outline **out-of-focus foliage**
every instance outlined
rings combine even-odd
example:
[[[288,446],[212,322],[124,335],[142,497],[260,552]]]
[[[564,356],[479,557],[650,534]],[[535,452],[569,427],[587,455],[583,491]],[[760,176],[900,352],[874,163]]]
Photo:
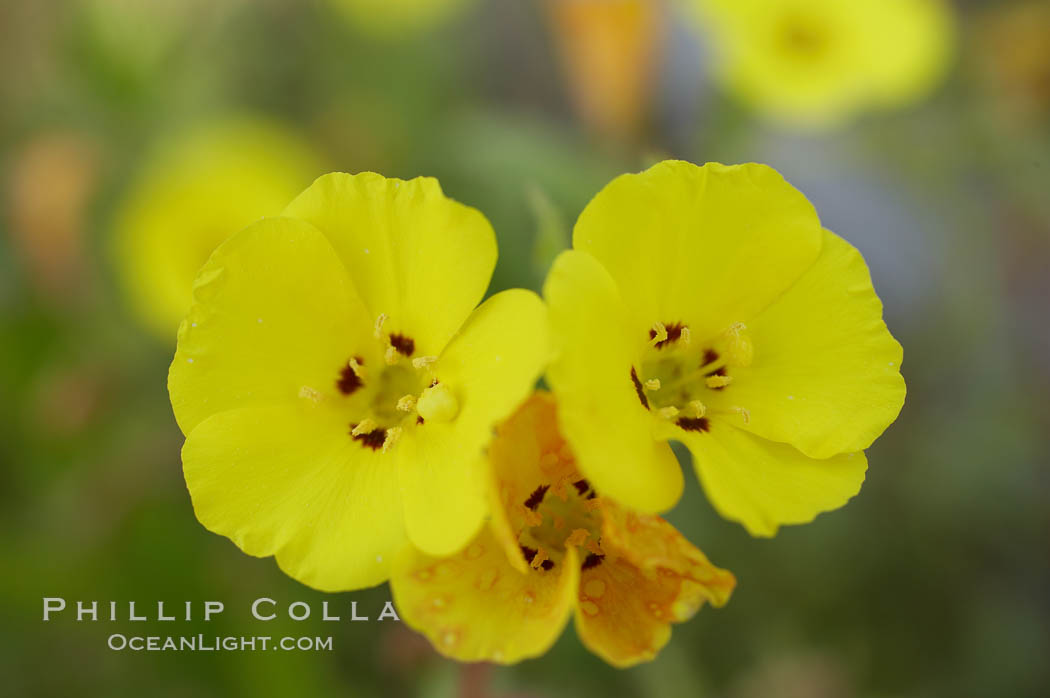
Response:
[[[5,695],[423,695],[646,696],[1044,696],[1050,685],[1050,558],[1047,554],[1050,525],[1050,326],[1045,317],[1050,284],[1050,113],[1044,1],[953,2],[956,47],[941,76],[894,109],[857,109],[833,132],[790,133],[713,81],[709,45],[683,3],[662,2],[650,18],[655,45],[643,45],[631,24],[552,21],[553,14],[599,10],[511,0],[475,0],[431,23],[416,16],[379,34],[350,21],[333,2],[52,0],[0,4],[0,565],[0,663]],[[179,466],[180,437],[168,404],[165,381],[173,340],[158,342],[138,321],[112,253],[119,214],[159,147],[175,147],[175,136],[229,113],[248,113],[289,125],[331,170],[438,176],[447,195],[483,210],[499,237],[500,256],[490,292],[517,285],[535,288],[585,203],[611,178],[664,158],[769,163],[811,198],[825,224],[864,252],[893,334],[903,343],[908,399],[901,417],[869,453],[870,467],[861,494],[841,510],[763,541],[718,518],[695,486],[667,518],[739,581],[731,603],[682,624],[656,662],[623,672],[611,669],[566,636],[544,657],[513,668],[463,667],[438,659],[426,642],[397,624],[346,622],[351,599],[375,616],[390,590],[323,596],[205,530],[194,518]],[[155,632],[334,636],[332,652],[132,653],[105,649],[110,632]],[[227,613],[212,622],[176,623],[40,621],[42,596],[73,600],[226,601]],[[251,621],[247,606],[259,596],[341,606],[343,622]],[[621,76],[598,56],[649,56]],[[897,47],[888,39],[881,48],[889,64]]]

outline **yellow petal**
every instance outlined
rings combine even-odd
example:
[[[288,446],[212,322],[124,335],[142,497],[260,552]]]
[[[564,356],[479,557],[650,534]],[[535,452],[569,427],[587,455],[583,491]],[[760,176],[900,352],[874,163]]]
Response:
[[[762,439],[721,421],[712,420],[709,432],[682,432],[680,437],[693,454],[694,464],[708,498],[723,517],[740,522],[754,536],[774,536],[779,525],[808,523],[819,513],[840,507],[859,491],[868,465],[862,452],[842,454],[823,460],[809,458],[791,446]]]
[[[818,459],[867,448],[897,417],[905,400],[905,384],[900,372],[902,349],[882,321],[882,304],[874,292],[865,262],[857,250],[834,234],[827,231],[821,256],[798,282],[760,315],[747,323],[756,354],[751,366],[734,368],[733,386],[711,396],[711,406],[743,405],[750,413],[749,421],[738,426],[770,440],[790,443],[807,455]]]
[[[263,216],[274,216],[321,171],[314,152],[297,134],[273,123],[253,118],[239,118],[205,125],[172,139],[163,149],[151,155],[146,166],[117,210],[114,233],[115,264],[131,303],[144,323],[169,342],[191,303],[194,276],[211,253],[224,239]]]
[[[700,551],[687,542],[670,524],[656,517],[621,518],[613,522],[607,521],[602,545],[606,552],[605,557],[581,570],[579,593],[575,615],[577,634],[586,646],[614,666],[625,667],[653,659],[670,638],[672,624],[692,617],[706,601],[720,607],[726,602],[735,585],[735,579],[731,574],[710,564]],[[632,532],[626,524],[636,525]],[[612,528],[613,537],[606,539]]]
[[[409,549],[397,559],[391,573],[391,589],[402,620],[426,635],[441,654],[462,661],[489,661],[507,664],[543,654],[560,635],[568,618],[579,577],[579,561],[572,549],[567,552],[563,563],[548,571],[538,570],[519,572],[509,564],[502,547],[486,527],[462,553],[450,558],[433,558]]]
[[[644,328],[634,336],[629,332],[623,302],[611,277],[599,263],[587,253],[569,250],[556,258],[543,289],[549,305],[556,354],[546,376],[558,399],[558,418],[563,432],[577,458],[578,467],[598,491],[643,512],[653,513],[669,509],[680,497],[683,485],[682,471],[668,444],[653,439],[653,417],[641,401],[632,381],[631,370],[647,337]]]
[[[349,359],[357,355],[367,357],[366,362],[378,362],[365,311],[330,243],[316,228],[296,220],[275,218],[254,223],[219,247],[202,269],[194,286],[194,302],[180,329],[177,350],[169,372],[168,387],[176,418],[185,435],[209,415],[241,406],[296,402],[305,388],[320,398],[341,398],[335,384]]]
[[[623,300],[632,311],[632,331],[643,336],[654,323],[686,322],[694,340],[702,341],[716,335],[735,322],[748,320],[790,286],[818,257],[823,236],[816,212],[804,196],[768,166],[756,164],[726,166],[711,162],[701,168],[688,162],[664,161],[639,174],[621,175],[605,187],[585,208],[574,229],[573,248],[591,253],[609,272]]]
[[[405,438],[398,457],[407,529],[414,544],[429,554],[444,555],[460,549],[476,533],[488,508],[488,495],[481,452],[491,438],[494,426],[526,399],[544,367],[549,354],[546,310],[537,294],[518,289],[498,293],[477,308],[432,368],[439,385],[445,385],[457,403],[457,414],[449,421],[426,421]]]
[[[496,260],[496,238],[486,218],[478,211],[445,197],[436,179],[424,178],[403,181],[368,172],[355,175],[335,173],[321,177],[286,208],[284,215],[308,221],[323,231],[339,254],[373,318],[386,314],[385,332],[400,332],[414,339],[416,355],[437,355],[485,294]]]
[[[189,434],[182,453],[184,473],[198,520],[211,531],[228,537],[246,553],[257,556],[275,555],[282,570],[303,583],[323,591],[341,591],[376,585],[387,578],[392,557],[405,545],[395,469],[387,457],[352,440],[338,415],[307,402],[296,405],[233,409],[206,418]]]

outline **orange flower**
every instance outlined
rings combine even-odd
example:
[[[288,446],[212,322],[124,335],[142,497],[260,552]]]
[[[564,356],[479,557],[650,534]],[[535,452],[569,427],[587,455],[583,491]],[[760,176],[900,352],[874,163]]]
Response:
[[[403,621],[424,633],[441,653],[459,660],[511,663],[544,653],[559,636],[573,609],[578,635],[588,648],[614,666],[626,667],[653,658],[670,637],[670,624],[687,620],[706,603],[724,606],[736,584],[733,575],[714,566],[671,525],[659,517],[637,514],[596,493],[576,469],[575,458],[557,429],[554,397],[539,391],[500,427],[491,447],[493,514],[490,523],[461,554],[444,558],[430,557],[410,549],[392,566],[391,585]]]

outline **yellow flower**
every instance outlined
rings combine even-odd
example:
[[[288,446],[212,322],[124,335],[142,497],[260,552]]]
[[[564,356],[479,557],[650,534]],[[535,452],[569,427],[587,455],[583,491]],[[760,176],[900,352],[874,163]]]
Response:
[[[486,290],[496,259],[495,237],[487,220],[477,211],[445,197],[435,179],[403,181],[366,173],[324,175],[285,209],[283,217],[263,219],[231,237],[216,250],[195,280],[193,305],[179,331],[178,347],[169,373],[169,390],[177,421],[187,438],[183,451],[184,474],[199,521],[254,556],[275,555],[282,570],[319,590],[353,589],[385,581],[392,555],[409,541],[432,554],[449,554],[475,535],[487,511],[482,452],[495,424],[527,397],[547,358],[547,313],[537,294],[520,290],[500,292],[475,309]]]
[[[692,0],[711,39],[717,77],[741,98],[774,118],[800,125],[825,126],[842,121],[861,109],[897,107],[916,100],[932,89],[946,71],[954,39],[951,13],[943,0]]]
[[[424,633],[442,654],[463,661],[515,662],[544,653],[560,635],[570,614],[574,613],[577,633],[586,646],[611,664],[623,667],[653,658],[670,637],[670,624],[687,620],[707,602],[719,607],[726,603],[736,583],[731,573],[715,567],[669,523],[655,516],[637,515],[598,495],[577,470],[573,454],[557,429],[554,398],[548,393],[536,393],[501,426],[490,448],[493,518],[464,551],[453,557],[432,557],[409,549],[399,556],[391,574],[391,588],[403,621]]]
[[[693,454],[694,466],[711,501],[725,517],[741,522],[753,535],[774,535],[779,524],[808,522],[818,513],[841,506],[859,490],[867,467],[863,451],[897,417],[906,391],[899,369],[903,350],[887,331],[865,262],[853,247],[822,227],[811,204],[771,168],[755,164],[732,166],[667,161],[641,173],[615,178],[585,209],[574,228],[573,248],[556,259],[544,288],[554,330],[555,356],[547,377],[559,400],[561,425],[585,475],[603,493],[638,510],[655,513],[671,507],[680,497],[683,476],[667,440],[682,441]]]
[[[274,215],[320,173],[318,161],[310,147],[295,134],[275,124],[256,119],[240,118],[205,125],[171,140],[148,160],[140,177],[121,203],[115,222],[115,257],[126,294],[141,321],[163,338],[170,339],[190,305],[193,278],[216,246],[229,236],[264,215]]]

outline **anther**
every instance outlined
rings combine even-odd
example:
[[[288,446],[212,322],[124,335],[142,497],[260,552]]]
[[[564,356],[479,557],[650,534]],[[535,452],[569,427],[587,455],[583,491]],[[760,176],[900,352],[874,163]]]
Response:
[[[569,536],[565,539],[564,544],[565,547],[583,545],[589,537],[589,533],[586,529],[578,528],[572,531]]]
[[[677,416],[679,412],[678,408],[671,406],[660,408],[660,409],[656,411],[657,416],[663,419],[672,419]]]
[[[415,396],[408,394],[401,397],[398,401],[396,406],[399,411],[410,412],[414,409],[416,402]]]
[[[539,569],[544,562],[550,559],[546,550],[541,545],[538,549],[536,554],[533,558],[530,565],[534,569]]]
[[[321,393],[317,390],[311,387],[305,385],[300,388],[299,397],[310,400],[315,403],[319,403],[322,397]]]
[[[599,541],[591,539],[587,541],[586,546],[587,550],[591,552],[592,554],[600,556],[604,556],[605,552],[602,548]]]
[[[387,430],[385,436],[382,446],[381,452],[386,453],[391,449],[401,435],[402,431],[401,427],[394,427]]]
[[[375,322],[374,331],[374,335],[377,339],[381,338],[382,334],[382,329],[384,324],[387,319],[387,315],[384,313],[380,313]]]
[[[706,412],[706,406],[699,400],[693,400],[688,405],[692,417],[697,418],[701,418],[705,416]]]
[[[659,379],[647,379],[644,385],[645,389],[649,391],[658,391],[661,387],[661,383]]]
[[[741,415],[744,424],[750,424],[750,413],[748,409],[739,406],[735,406],[730,408],[731,412]]]
[[[661,322],[657,321],[652,325],[650,333],[650,345],[655,346],[667,340],[668,338],[668,334],[666,326]]]
[[[522,506],[521,508],[526,524],[531,527],[541,525],[543,521],[542,515],[535,511]]]
[[[378,427],[377,423],[370,419],[366,418],[352,428],[350,435],[357,436],[370,433],[376,430]]]
[[[392,345],[388,345],[384,357],[385,363],[390,366],[395,365],[398,361],[398,352],[396,348]]]
[[[726,342],[725,354],[727,365],[745,367],[751,365],[753,358],[753,345],[750,338],[746,332],[746,325],[738,322],[733,324],[723,332]]]
[[[588,499],[583,502],[583,507],[585,511],[591,512],[601,508],[602,503],[600,498],[595,497]]]
[[[683,343],[683,346],[688,347],[691,342],[691,332],[688,326],[682,327],[680,337]]]
[[[364,369],[362,364],[355,358],[351,358],[348,362],[349,367],[355,376],[362,379],[364,378]]]
[[[723,388],[729,385],[732,381],[732,377],[725,375],[713,375],[707,377],[705,381],[706,387],[714,389]]]
[[[412,364],[415,369],[420,370],[427,368],[438,361],[438,357],[434,356],[423,356],[412,359]]]

